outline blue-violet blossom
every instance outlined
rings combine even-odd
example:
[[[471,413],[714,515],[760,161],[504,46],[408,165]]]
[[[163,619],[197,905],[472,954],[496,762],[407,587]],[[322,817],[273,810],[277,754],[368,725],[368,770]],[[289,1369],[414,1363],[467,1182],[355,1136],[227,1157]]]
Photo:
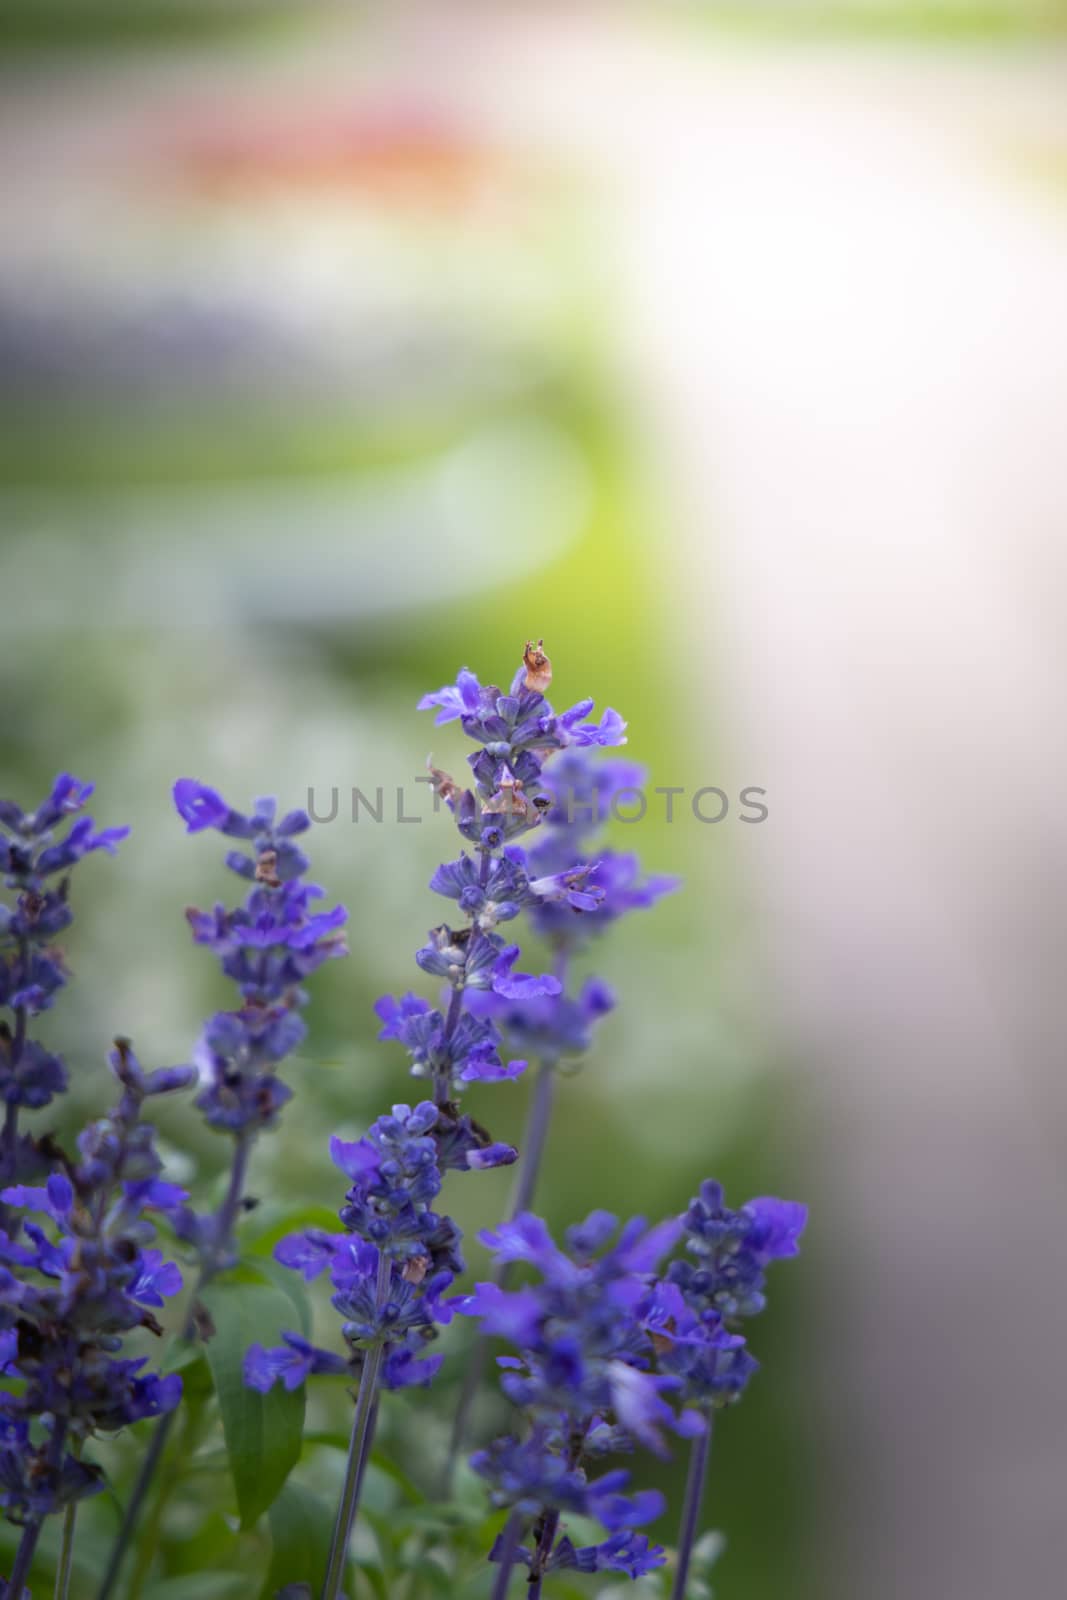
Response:
[[[232,910],[218,904],[209,912],[190,907],[186,914],[195,941],[214,951],[223,971],[240,990],[240,1005],[209,1018],[194,1055],[202,1088],[195,1102],[210,1124],[235,1136],[234,1178],[229,1196],[216,1216],[201,1218],[188,1211],[179,1219],[179,1232],[198,1247],[208,1271],[226,1262],[229,1255],[234,1216],[241,1199],[241,1159],[254,1135],[272,1126],[293,1091],[278,1075],[278,1065],[300,1045],[307,1031],[301,1013],[308,1000],[302,983],[327,960],[347,954],[343,930],[348,914],[342,905],[325,912],[316,908],[324,889],[304,879],[310,863],[293,840],[311,826],[306,812],[297,809],[276,820],[276,802],[269,798],[257,800],[250,816],[234,811],[216,791],[188,778],[174,784],[174,803],[190,834],[211,828],[249,847],[228,852],[225,865],[250,886],[244,903]]]
[[[109,1061],[123,1091],[115,1110],[80,1133],[76,1160],[49,1143],[55,1168],[43,1186],[11,1185],[0,1191],[9,1223],[0,1234],[0,1370],[13,1387],[0,1391],[0,1503],[10,1521],[33,1525],[65,1505],[103,1488],[102,1470],[78,1457],[87,1439],[172,1410],[181,1398],[182,1380],[176,1373],[162,1378],[145,1359],[123,1357],[123,1338],[137,1328],[163,1332],[153,1312],[182,1288],[181,1271],[155,1247],[152,1214],[170,1215],[188,1199],[184,1191],[162,1180],[152,1127],[140,1120],[144,1099],[186,1086],[193,1076],[190,1068],[143,1072],[128,1042],[119,1039]]]
[[[18,1136],[19,1109],[41,1109],[66,1088],[67,1072],[64,1060],[28,1035],[28,1020],[49,1008],[68,978],[63,956],[54,942],[73,921],[69,897],[71,869],[89,853],[102,849],[113,855],[117,844],[129,834],[126,826],[96,831],[91,817],[81,814],[95,788],[63,772],[57,777],[47,798],[33,812],[25,812],[10,800],[0,800],[0,878],[15,897],[13,905],[0,903],[0,1011],[10,1012],[10,1020],[0,1017],[0,1094],[5,1110],[0,1150],[0,1182],[41,1175],[49,1165],[28,1135]]]
[[[517,1560],[530,1567],[531,1581],[558,1568],[621,1571],[635,1577],[663,1563],[663,1551],[636,1530],[662,1513],[664,1502],[657,1490],[625,1494],[629,1474],[616,1469],[591,1477],[589,1468],[599,1457],[642,1446],[662,1455],[665,1427],[688,1437],[704,1428],[693,1412],[677,1412],[668,1400],[682,1388],[679,1379],[655,1371],[655,1350],[641,1315],[659,1264],[682,1234],[677,1218],[651,1228],[639,1217],[620,1227],[612,1213],[597,1211],[566,1233],[566,1250],[557,1245],[543,1221],[529,1212],[479,1236],[502,1265],[521,1263],[535,1270],[539,1281],[508,1291],[496,1283],[483,1283],[456,1304],[460,1313],[479,1318],[484,1335],[503,1338],[518,1354],[500,1358],[503,1391],[526,1418],[525,1434],[503,1436],[470,1457],[473,1468],[489,1482],[493,1501],[533,1523],[533,1541],[506,1555],[506,1541],[498,1541],[491,1558]],[[579,1548],[558,1532],[561,1513],[596,1518],[606,1531],[601,1544]]]

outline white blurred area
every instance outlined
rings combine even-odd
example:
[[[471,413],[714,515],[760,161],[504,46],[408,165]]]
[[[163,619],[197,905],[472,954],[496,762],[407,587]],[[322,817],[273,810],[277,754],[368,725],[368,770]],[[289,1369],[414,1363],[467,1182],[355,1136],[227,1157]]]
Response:
[[[842,1600],[1050,1600],[1062,1591],[1067,1396],[1057,1362],[1067,1319],[1067,1086],[1063,1083],[1063,912],[1067,894],[1063,711],[1067,481],[1067,57],[1049,44],[966,49],[684,34],[611,6],[434,4],[383,7],[370,50],[344,30],[285,69],[334,88],[365,74],[517,151],[551,156],[580,173],[596,210],[603,292],[613,306],[620,374],[664,532],[655,556],[675,597],[670,618],[620,617],[621,632],[651,625],[673,640],[695,718],[726,728],[739,770],[758,773],[774,800],[773,821],[747,841],[742,896],[759,908],[743,965],[768,1026],[810,1072],[810,1116],[792,1137],[814,1202],[809,1260],[821,1276],[809,1418],[819,1451],[809,1562],[821,1592]],[[584,493],[579,471],[544,439],[558,480],[552,538],[566,544]],[[495,503],[467,499],[461,462],[449,482],[470,550],[491,552]],[[62,163],[74,129],[58,108],[43,158]],[[183,86],[129,72],[147,101]],[[206,59],[193,69],[209,84],[225,79],[226,62]],[[433,589],[439,577],[415,553],[411,582]],[[266,50],[257,70],[269,86],[281,60]],[[525,284],[537,302],[537,240]],[[76,215],[49,224],[79,237]],[[373,505],[340,508],[375,523]],[[8,195],[25,177],[7,162]]]
[[[674,577],[679,658],[748,766],[765,774],[776,812],[749,859],[761,914],[750,958],[761,971],[767,1013],[812,1068],[813,1117],[797,1134],[814,1177],[813,1251],[824,1274],[814,1407],[820,1412],[820,1514],[808,1552],[823,1591],[852,1600],[976,1600],[1061,1593],[1067,1399],[1057,1359],[1067,1319],[1067,1098],[1063,1077],[1063,904],[1067,894],[1062,691],[1067,661],[1067,189],[1047,182],[1048,155],[1067,150],[1065,55],[1043,48],[999,53],[708,42],[684,53],[660,35],[609,26],[603,11],[480,28],[470,94],[516,136],[557,137],[586,157],[609,194],[620,325],[639,422],[652,433],[677,535],[660,552]],[[451,36],[450,62],[464,60],[463,36]]]

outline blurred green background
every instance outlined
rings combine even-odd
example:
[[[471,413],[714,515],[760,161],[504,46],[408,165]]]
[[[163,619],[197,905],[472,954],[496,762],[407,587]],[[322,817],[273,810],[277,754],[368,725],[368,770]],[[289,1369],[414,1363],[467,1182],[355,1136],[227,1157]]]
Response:
[[[402,70],[412,34],[392,35],[388,10],[244,5],[70,6],[39,1],[0,12],[5,87],[0,185],[12,231],[0,258],[0,573],[5,619],[0,641],[0,790],[30,805],[62,766],[97,782],[96,817],[134,827],[117,863],[94,859],[80,878],[69,960],[77,980],[43,1028],[75,1069],[63,1130],[105,1103],[107,1044],[121,1030],[152,1065],[184,1059],[226,989],[188,939],[182,909],[230,893],[214,836],[186,839],[169,804],[173,778],[196,775],[241,805],[266,792],[292,807],[340,786],[341,817],[312,836],[315,877],[351,909],[351,956],[316,977],[309,1044],[288,1074],[296,1092],[278,1133],[255,1151],[253,1240],[302,1206],[335,1209],[339,1196],[325,1146],[412,1092],[397,1047],[375,1043],[374,997],[421,984],[411,956],[438,912],[425,882],[456,841],[445,817],[410,827],[345,819],[347,790],[411,787],[429,755],[454,770],[463,741],[413,707],[466,663],[484,679],[508,680],[527,636],[546,637],[558,704],[590,694],[629,718],[629,752],[656,784],[739,789],[767,778],[742,766],[719,725],[713,684],[691,641],[718,626],[713,611],[695,617],[672,553],[678,532],[616,350],[619,331],[599,226],[601,198],[559,144],[499,140],[435,93],[432,62]],[[766,1191],[817,1199],[816,1163],[795,1060],[737,953],[759,947],[744,825],[700,826],[685,809],[667,826],[659,801],[641,825],[615,830],[655,870],[681,873],[685,891],[619,929],[589,957],[621,996],[592,1056],[561,1090],[539,1202],[559,1228],[595,1206],[658,1216],[677,1209],[710,1171],[736,1201]],[[716,1584],[741,1600],[814,1594],[804,1543],[819,1494],[820,1427],[806,1383],[819,1256],[817,1203],[808,1261],[775,1277],[771,1308],[751,1337],[765,1370],[716,1436],[708,1518],[727,1536]],[[720,34],[854,37],[869,30],[982,42],[1059,28],[1060,4],[946,4],[673,6],[632,16],[698,53]],[[216,1475],[177,1486],[151,1580],[197,1572],[210,1531],[213,1564],[243,1574],[265,1559],[264,1535],[220,1532]],[[441,1446],[426,1413],[445,1409],[459,1361],[433,1396],[388,1405],[384,1447],[419,1463]],[[175,1162],[210,1186],[226,1153],[187,1105],[161,1118]],[[450,1188],[449,1203],[468,1231],[501,1212],[509,1178],[494,1174]],[[502,1139],[519,1134],[526,1085],[474,1091],[470,1108]],[[104,1500],[83,1512],[82,1595],[115,1512]],[[111,1453],[121,1481],[140,1448],[134,1439]],[[313,1450],[297,1477],[330,1478]],[[477,36],[477,7],[458,7],[468,38]]]

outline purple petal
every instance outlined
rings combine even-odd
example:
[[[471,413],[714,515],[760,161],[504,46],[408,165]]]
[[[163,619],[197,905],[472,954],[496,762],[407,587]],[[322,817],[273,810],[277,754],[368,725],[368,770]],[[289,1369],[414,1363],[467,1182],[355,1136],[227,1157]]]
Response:
[[[193,779],[183,778],[174,783],[173,794],[175,806],[190,833],[218,827],[225,821],[229,813],[229,807],[217,792]]]

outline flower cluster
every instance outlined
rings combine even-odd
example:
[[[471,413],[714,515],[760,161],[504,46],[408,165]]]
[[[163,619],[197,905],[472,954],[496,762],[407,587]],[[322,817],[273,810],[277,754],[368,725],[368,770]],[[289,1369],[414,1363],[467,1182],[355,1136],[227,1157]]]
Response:
[[[234,1134],[247,1135],[272,1126],[292,1091],[277,1076],[278,1063],[300,1045],[307,1031],[299,1012],[308,999],[301,985],[324,961],[348,953],[342,931],[348,914],[342,905],[323,913],[313,908],[325,891],[302,880],[310,863],[292,840],[311,826],[306,813],[296,809],[275,822],[276,806],[272,798],[257,801],[250,817],[232,810],[216,792],[190,779],[181,779],[174,787],[175,806],[190,832],[211,828],[250,845],[251,854],[237,849],[226,854],[226,866],[251,885],[244,904],[230,911],[218,903],[210,913],[191,908],[186,913],[195,941],[214,951],[225,975],[239,987],[242,1002],[239,1008],[214,1015],[205,1027],[195,1059],[204,1085],[196,1103],[211,1124]]]
[[[56,1167],[43,1187],[9,1186],[0,1191],[9,1226],[0,1236],[0,1371],[17,1386],[0,1394],[0,1501],[9,1520],[29,1524],[104,1486],[100,1469],[79,1459],[80,1446],[89,1438],[174,1409],[181,1397],[180,1376],[160,1377],[145,1361],[121,1356],[123,1337],[139,1327],[162,1333],[153,1311],[183,1286],[180,1271],[151,1245],[156,1233],[149,1214],[171,1214],[188,1198],[183,1190],[161,1180],[152,1127],[140,1120],[144,1099],[186,1086],[192,1070],[172,1068],[145,1074],[126,1041],[118,1041],[110,1060],[123,1092],[114,1111],[80,1133],[76,1160],[52,1146]]]
[[[594,937],[630,911],[648,909],[679,886],[677,878],[661,875],[644,878],[636,854],[598,847],[595,837],[607,820],[616,797],[644,782],[644,769],[632,763],[598,759],[585,749],[567,749],[548,765],[541,776],[548,805],[530,849],[510,848],[511,870],[522,875],[533,891],[525,902],[533,929],[551,944],[556,956],[556,970],[565,978],[572,958]],[[607,984],[593,977],[576,995],[509,995],[497,989],[476,994],[469,1006],[478,1016],[494,1020],[514,1046],[548,1064],[583,1053],[591,1046],[595,1024],[615,1007],[615,996]]]
[[[665,1397],[681,1387],[676,1378],[653,1371],[655,1352],[641,1313],[658,1267],[681,1235],[677,1219],[651,1228],[639,1217],[619,1229],[614,1215],[596,1211],[566,1234],[566,1249],[559,1248],[541,1219],[527,1212],[481,1237],[501,1265],[522,1263],[536,1270],[540,1281],[508,1292],[496,1283],[482,1283],[456,1307],[461,1313],[479,1318],[484,1334],[505,1339],[519,1353],[501,1358],[503,1391],[528,1420],[525,1437],[505,1436],[471,1457],[472,1465],[490,1483],[494,1501],[534,1521],[534,1544],[517,1548],[510,1556],[530,1566],[532,1579],[560,1567],[621,1571],[636,1576],[663,1563],[663,1553],[636,1530],[662,1513],[663,1497],[654,1491],[625,1495],[628,1473],[616,1469],[591,1478],[588,1468],[600,1457],[640,1445],[662,1454],[664,1426],[689,1437],[704,1426],[694,1413],[676,1413]],[[556,1532],[561,1512],[599,1519],[608,1537],[599,1545],[579,1548]]]
[[[502,1390],[526,1418],[526,1433],[499,1438],[470,1460],[490,1484],[494,1501],[534,1524],[531,1545],[497,1543],[493,1559],[524,1563],[533,1581],[558,1568],[623,1571],[634,1577],[663,1563],[663,1552],[635,1531],[661,1513],[663,1498],[654,1492],[626,1495],[627,1473],[612,1471],[590,1478],[588,1468],[599,1457],[640,1446],[663,1454],[665,1428],[689,1438],[705,1432],[709,1409],[737,1398],[756,1365],[731,1327],[736,1318],[762,1308],[765,1271],[771,1261],[796,1254],[806,1218],[805,1207],[771,1198],[758,1199],[734,1213],[723,1208],[721,1188],[709,1179],[683,1216],[651,1228],[639,1217],[620,1229],[611,1213],[597,1211],[567,1233],[565,1251],[556,1244],[543,1221],[528,1212],[480,1237],[503,1267],[521,1263],[537,1272],[539,1281],[508,1291],[497,1282],[480,1284],[456,1309],[479,1319],[484,1334],[506,1340],[518,1354],[499,1358]],[[561,1513],[597,1518],[609,1536],[600,1544],[579,1548],[558,1532]],[[698,1265],[679,1259],[659,1267],[682,1239]]]
[[[660,1368],[680,1379],[688,1402],[706,1411],[738,1399],[758,1366],[737,1329],[740,1321],[764,1309],[766,1268],[772,1261],[796,1256],[808,1213],[803,1205],[770,1197],[756,1198],[736,1211],[725,1207],[722,1186],[710,1179],[704,1182],[683,1217],[686,1252],[696,1259],[672,1261],[664,1280],[657,1284],[646,1309],[646,1325],[657,1349]]]
[[[18,1110],[42,1108],[67,1087],[67,1071],[61,1058],[27,1035],[29,1019],[49,1008],[68,979],[63,957],[53,941],[72,923],[69,899],[71,869],[88,854],[102,848],[112,854],[129,831],[124,827],[96,831],[91,817],[81,814],[94,789],[65,773],[58,775],[49,795],[35,811],[25,812],[9,800],[0,800],[0,876],[14,896],[14,905],[0,904],[0,1009],[10,1012],[10,1020],[0,1018],[0,1094],[5,1110],[0,1162],[0,1175],[8,1183],[46,1170],[32,1139],[18,1136]]]
[[[413,1107],[398,1105],[374,1123],[363,1138],[351,1142],[333,1138],[330,1157],[351,1183],[339,1216],[347,1231],[336,1235],[312,1229],[280,1241],[275,1258],[310,1280],[327,1271],[333,1288],[332,1303],[344,1320],[342,1331],[350,1351],[349,1361],[308,1345],[293,1334],[285,1334],[283,1346],[269,1351],[256,1344],[247,1352],[245,1382],[264,1392],[280,1379],[292,1388],[314,1373],[342,1372],[361,1366],[366,1349],[377,1346],[383,1350],[381,1382],[388,1390],[428,1383],[440,1367],[442,1356],[420,1358],[423,1347],[451,1317],[450,1306],[440,1298],[463,1269],[459,1231],[451,1220],[432,1209],[442,1184],[442,1164],[434,1134],[439,1108],[427,1101]]]
[[[589,865],[576,856],[541,872],[514,840],[540,826],[553,806],[545,762],[560,751],[625,742],[625,722],[611,709],[597,722],[588,721],[592,700],[557,714],[544,696],[552,674],[542,648],[530,645],[507,693],[492,685],[484,687],[465,669],[454,684],[422,698],[419,709],[436,708],[438,724],[457,720],[479,748],[467,758],[474,784],[465,789],[443,771],[430,768],[436,792],[452,811],[460,836],[473,847],[478,860],[465,852],[436,871],[430,885],[435,892],[455,902],[468,924],[457,930],[445,923],[432,931],[416,959],[422,971],[447,983],[450,1000],[442,1011],[411,995],[379,1002],[383,1038],[398,1038],[411,1054],[414,1074],[432,1079],[436,1103],[446,1106],[463,1085],[473,1081],[516,1077],[525,1069],[526,1060],[503,1061],[495,1004],[541,1004],[562,994],[559,978],[516,973],[519,948],[494,930],[524,912],[559,906],[565,914],[594,912],[603,900],[603,890],[589,884]],[[597,1012],[603,995],[586,1009],[587,1019]],[[463,1015],[464,996],[476,996]]]

